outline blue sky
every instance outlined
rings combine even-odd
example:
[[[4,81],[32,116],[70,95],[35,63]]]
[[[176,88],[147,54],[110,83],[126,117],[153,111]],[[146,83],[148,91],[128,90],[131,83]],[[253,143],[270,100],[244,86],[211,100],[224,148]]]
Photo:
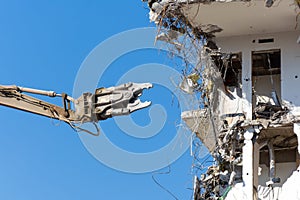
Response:
[[[113,35],[129,29],[154,26],[149,23],[147,6],[139,0],[131,1],[63,1],[53,0],[49,1],[17,0],[6,1],[0,0],[0,50],[1,84],[6,85],[12,84],[35,88],[52,90],[72,94],[75,77],[83,61],[98,44]],[[12,200],[67,199],[150,199],[175,199],[157,185],[152,179],[153,173],[137,174],[124,173],[110,168],[98,161],[86,150],[79,137],[68,125],[61,123],[56,127],[57,121],[4,107],[0,107],[1,132],[0,137],[0,199]],[[144,152],[153,151],[162,147],[168,143],[176,133],[176,126],[180,120],[180,111],[170,91],[158,86],[145,93],[145,98],[163,106],[168,114],[165,126],[159,134],[152,138],[142,140],[130,137],[122,132],[111,119],[100,123],[111,141],[123,149],[134,152]],[[107,87],[114,85],[123,74],[134,66],[155,62],[169,65],[173,64],[164,53],[160,53],[155,50],[144,50],[130,53],[119,58],[109,67],[99,85]],[[171,172],[166,175],[155,175],[157,180],[180,199],[190,199],[192,194],[190,188],[192,184],[191,166],[192,160],[187,151],[182,157],[170,166]],[[137,124],[144,125],[150,122],[146,109],[132,115]],[[60,104],[61,99],[48,99],[48,101]],[[159,171],[164,173],[168,168]]]

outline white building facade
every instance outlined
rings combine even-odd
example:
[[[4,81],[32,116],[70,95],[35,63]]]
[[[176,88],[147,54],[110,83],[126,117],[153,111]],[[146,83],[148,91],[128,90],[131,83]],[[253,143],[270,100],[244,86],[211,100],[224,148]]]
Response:
[[[196,178],[194,192],[194,199],[250,199],[300,199],[300,161],[299,157],[300,119],[300,48],[299,0],[247,0],[243,1],[219,0],[212,1],[206,0],[157,1],[149,0],[150,17],[158,26],[185,34],[193,34],[195,39],[205,41],[199,57],[204,54],[208,56],[212,64],[201,72],[201,92],[206,104],[200,110],[182,112],[182,117],[194,133],[199,137],[215,158],[217,164],[210,168],[205,176]]]

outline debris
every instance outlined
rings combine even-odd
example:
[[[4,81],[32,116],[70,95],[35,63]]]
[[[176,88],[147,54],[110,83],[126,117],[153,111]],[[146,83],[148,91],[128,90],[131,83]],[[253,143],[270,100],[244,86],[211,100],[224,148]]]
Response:
[[[194,188],[194,200],[213,199],[245,199],[243,188],[243,164],[248,162],[243,155],[243,149],[245,145],[260,142],[274,138],[263,151],[269,151],[271,162],[266,163],[271,166],[267,185],[272,186],[280,181],[280,177],[275,177],[275,148],[288,148],[295,149],[295,139],[291,137],[294,133],[291,127],[297,120],[294,109],[294,105],[289,102],[285,102],[280,99],[280,91],[276,90],[276,82],[281,72],[280,49],[252,52],[253,60],[251,77],[242,75],[242,52],[228,53],[223,52],[215,42],[215,35],[223,32],[222,27],[217,24],[210,23],[206,24],[194,24],[191,15],[199,18],[197,6],[204,4],[214,4],[233,2],[251,2],[251,0],[166,0],[162,1],[148,1],[150,9],[150,18],[158,25],[158,34],[157,39],[170,43],[169,50],[174,55],[182,58],[185,64],[182,68],[182,82],[177,86],[185,93],[199,95],[199,100],[196,105],[202,110],[182,112],[182,117],[190,128],[205,145],[212,155],[214,161],[211,166],[207,166],[207,171],[200,176],[196,174]],[[252,80],[252,75],[258,77],[267,76],[271,90],[260,95],[255,86],[256,82]],[[242,83],[249,84],[253,83],[253,105],[250,99],[245,99],[242,89]],[[271,0],[266,0],[260,3],[269,8],[277,1]],[[263,194],[262,187],[258,187],[254,193],[261,198]],[[253,130],[253,138],[249,139],[246,134],[250,126]],[[262,41],[269,43],[275,42],[273,37]],[[190,13],[184,13],[185,7],[192,8]],[[280,134],[277,127],[281,127],[284,131]],[[250,107],[246,112],[243,107]],[[250,60],[243,61],[247,64]],[[234,198],[236,193],[239,198]],[[274,132],[279,133],[277,136]]]

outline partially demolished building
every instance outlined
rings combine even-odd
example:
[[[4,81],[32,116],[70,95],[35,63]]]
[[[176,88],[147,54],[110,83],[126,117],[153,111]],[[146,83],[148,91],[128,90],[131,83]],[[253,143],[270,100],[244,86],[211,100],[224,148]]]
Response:
[[[215,164],[207,169],[207,173],[195,179],[194,200],[211,199],[291,199],[300,199],[299,143],[300,133],[300,94],[298,88],[300,84],[300,34],[298,20],[300,8],[300,0],[148,0],[150,11],[150,19],[156,23],[159,31],[157,38],[172,44],[174,53],[181,54],[187,62],[193,55],[195,59],[192,66],[188,64],[184,74],[183,82],[180,87],[185,91],[189,93],[197,92],[201,94],[202,103],[197,110],[182,112],[182,117],[191,130],[198,136],[214,157]]]

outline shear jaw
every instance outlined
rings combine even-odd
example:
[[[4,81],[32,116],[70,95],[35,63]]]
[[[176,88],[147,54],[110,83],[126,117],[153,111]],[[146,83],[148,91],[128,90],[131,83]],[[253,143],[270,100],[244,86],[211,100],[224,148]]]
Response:
[[[124,115],[128,115],[133,112],[137,110],[145,108],[151,105],[151,101],[142,102],[139,98],[142,94],[143,90],[152,88],[152,83],[134,83],[131,82],[117,86],[106,88],[100,88],[96,90],[95,95],[95,113],[98,120],[103,120],[115,116]]]
[[[119,109],[115,106],[117,106],[121,105],[119,103],[121,103],[124,107],[125,108],[121,108],[123,112],[119,113],[112,112],[114,113],[113,115],[117,114],[118,115],[125,115],[133,112],[147,107],[151,105],[151,101],[147,101],[143,102],[138,98],[141,96],[144,89],[149,89],[153,87],[154,86],[150,83],[126,83],[126,84],[118,86],[113,93],[114,93],[118,94],[119,92],[123,93],[122,97],[124,98],[120,100],[120,102],[114,105],[112,107],[115,112]],[[114,99],[112,99],[113,103]]]

